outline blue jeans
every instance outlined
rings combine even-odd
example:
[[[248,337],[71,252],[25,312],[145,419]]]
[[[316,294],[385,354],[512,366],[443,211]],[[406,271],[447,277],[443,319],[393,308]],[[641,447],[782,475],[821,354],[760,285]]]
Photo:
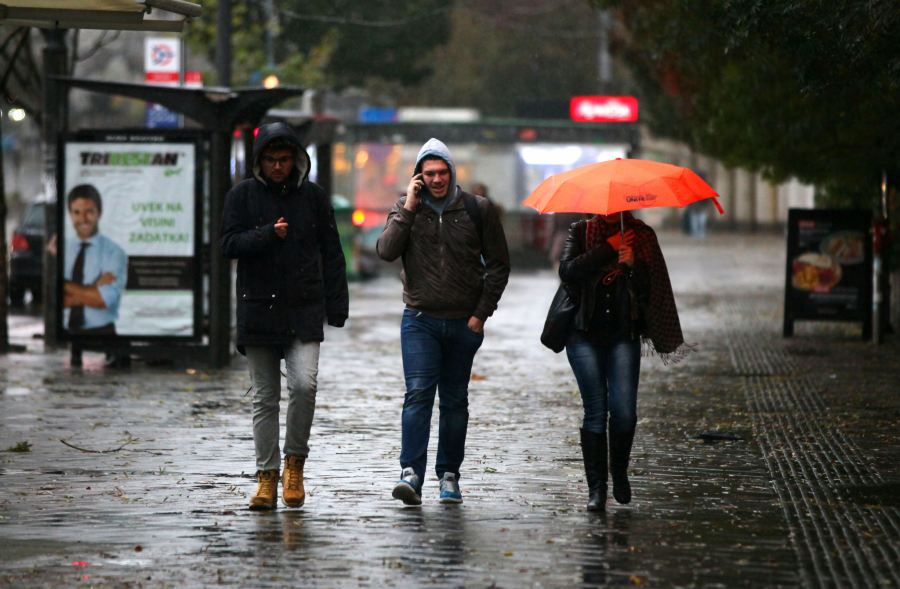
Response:
[[[402,437],[400,461],[401,469],[409,467],[424,481],[432,413],[436,391],[439,391],[439,425],[437,459],[435,467],[438,478],[442,478],[445,472],[455,473],[457,477],[464,457],[468,418],[468,388],[474,356],[484,340],[484,333],[476,333],[468,328],[468,319],[439,320],[406,308],[401,325],[401,349],[407,390],[402,411]]]
[[[606,436],[608,413],[610,434],[633,432],[637,424],[636,401],[640,369],[640,339],[616,342],[608,346],[598,346],[586,341],[567,342],[566,353],[580,390],[584,408],[583,429]]]

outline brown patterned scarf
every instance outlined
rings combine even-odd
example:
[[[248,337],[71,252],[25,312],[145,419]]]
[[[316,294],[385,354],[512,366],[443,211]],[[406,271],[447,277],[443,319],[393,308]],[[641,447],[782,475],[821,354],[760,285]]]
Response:
[[[678,362],[688,353],[696,350],[696,344],[685,344],[666,265],[654,231],[642,221],[635,219],[630,212],[625,212],[625,229],[633,229],[635,238],[632,248],[636,259],[642,261],[648,268],[650,283],[649,299],[643,307],[645,314],[645,333],[641,336],[645,355],[657,354],[665,364]],[[611,224],[605,222],[599,215],[586,222],[585,245],[588,250],[622,230],[619,223]],[[618,268],[618,261],[609,263],[609,271]]]

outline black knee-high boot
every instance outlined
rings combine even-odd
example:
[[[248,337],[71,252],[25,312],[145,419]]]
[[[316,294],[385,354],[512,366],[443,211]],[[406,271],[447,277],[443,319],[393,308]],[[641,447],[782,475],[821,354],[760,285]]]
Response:
[[[605,435],[592,432],[582,428],[580,431],[583,456],[586,478],[589,489],[589,501],[587,507],[587,511],[605,511],[608,490],[607,457],[607,440]]]
[[[612,476],[613,486],[613,495],[616,501],[621,504],[628,504],[631,500],[631,489],[627,473],[634,435],[634,430],[626,432],[616,432],[610,428],[609,433],[609,469]]]

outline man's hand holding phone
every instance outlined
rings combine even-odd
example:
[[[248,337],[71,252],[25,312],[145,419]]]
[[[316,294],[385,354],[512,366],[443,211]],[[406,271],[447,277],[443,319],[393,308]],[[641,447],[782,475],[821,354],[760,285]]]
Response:
[[[407,197],[404,208],[410,211],[415,211],[420,199],[421,191],[425,190],[425,186],[422,173],[413,176],[407,189]]]

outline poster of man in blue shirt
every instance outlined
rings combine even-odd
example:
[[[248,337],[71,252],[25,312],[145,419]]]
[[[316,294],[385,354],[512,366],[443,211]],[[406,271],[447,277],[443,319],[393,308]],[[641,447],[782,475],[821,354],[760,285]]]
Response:
[[[93,336],[116,336],[115,322],[118,317],[119,307],[127,279],[127,256],[123,248],[99,232],[99,221],[103,210],[101,194],[92,184],[80,184],[71,189],[66,200],[68,213],[78,239],[67,239],[65,245],[64,291],[65,325],[71,334]]]

